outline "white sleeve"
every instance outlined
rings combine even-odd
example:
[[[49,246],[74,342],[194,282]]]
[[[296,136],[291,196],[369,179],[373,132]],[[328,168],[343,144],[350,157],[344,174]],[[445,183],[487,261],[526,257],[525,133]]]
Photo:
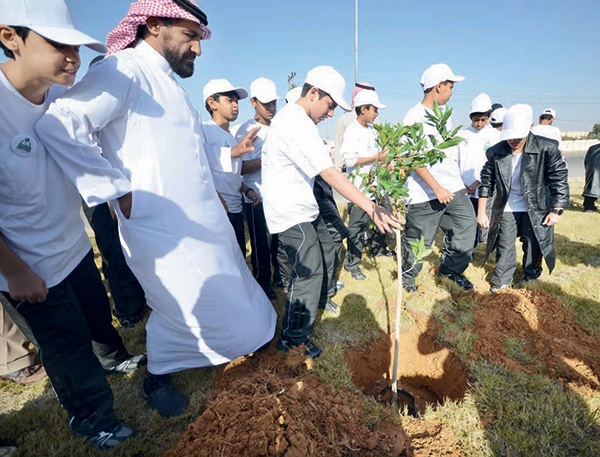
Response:
[[[348,128],[344,134],[342,144],[340,148],[340,153],[342,157],[344,164],[348,167],[354,167],[358,158],[361,147],[361,139],[359,134],[357,130],[352,128]]]
[[[124,74],[117,66],[117,59],[109,59],[92,67],[88,73],[81,81],[55,101],[36,125],[36,131],[49,152],[64,172],[77,188],[87,204],[91,206],[122,196],[131,190],[130,182],[123,173],[102,156],[102,150],[96,141],[96,133],[127,110],[129,93],[133,84],[133,76]]]

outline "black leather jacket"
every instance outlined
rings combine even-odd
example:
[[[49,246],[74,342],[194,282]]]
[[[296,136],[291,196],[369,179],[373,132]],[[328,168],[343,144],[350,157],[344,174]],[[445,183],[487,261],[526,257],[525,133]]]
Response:
[[[584,159],[585,175],[585,185],[582,196],[596,198],[600,197],[600,143],[589,148]]]
[[[529,133],[522,156],[520,180],[524,199],[534,232],[550,272],[555,266],[556,255],[554,247],[554,229],[541,224],[552,208],[567,206],[569,192],[567,166],[561,155],[556,141]],[[486,252],[486,259],[496,247],[500,221],[509,196],[512,173],[512,151],[505,140],[486,150],[487,161],[482,170],[479,191],[479,197],[494,197]]]

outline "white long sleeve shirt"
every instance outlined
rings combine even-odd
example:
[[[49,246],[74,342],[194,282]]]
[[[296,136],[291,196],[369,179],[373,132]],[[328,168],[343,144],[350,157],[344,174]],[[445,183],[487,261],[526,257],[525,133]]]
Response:
[[[486,157],[485,153],[488,148],[500,141],[500,132],[488,125],[480,130],[476,130],[472,125],[467,128],[459,131],[458,135],[466,140],[458,145],[458,161],[462,179],[465,186],[469,186],[476,181],[480,181],[480,174],[483,167],[486,162]],[[477,199],[477,191],[474,195],[469,195],[470,198]]]

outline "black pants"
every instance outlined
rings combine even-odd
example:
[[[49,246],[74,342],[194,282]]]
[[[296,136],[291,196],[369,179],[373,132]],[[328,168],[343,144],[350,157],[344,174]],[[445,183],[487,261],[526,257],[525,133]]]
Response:
[[[350,202],[348,205],[349,216],[348,229],[349,235],[347,241],[347,245],[346,260],[344,266],[349,271],[355,270],[360,267],[360,263],[362,258],[362,252],[367,243],[367,232],[370,218],[364,210]]]
[[[244,203],[244,214],[248,228],[251,247],[251,261],[253,274],[258,283],[264,290],[271,286],[271,268],[270,235],[268,231],[262,203],[255,207],[250,203]]]
[[[410,242],[418,241],[422,235],[427,248],[431,247],[439,227],[445,232],[444,243],[439,272],[445,274],[450,273],[461,274],[467,269],[472,255],[476,229],[476,220],[474,211],[465,190],[460,190],[454,194],[453,200],[447,204],[440,203],[437,199],[422,203],[408,205],[405,228],[402,238],[402,261],[403,279],[406,284],[414,284],[415,280],[422,268],[422,263],[415,265]]]
[[[108,205],[104,203],[90,208],[84,202],[83,206],[86,217],[95,235],[95,239],[102,258],[102,271],[108,283],[113,300],[114,306],[113,312],[116,317],[127,317],[143,314],[146,302],[144,292],[138,281],[129,268],[123,254],[118,231],[118,223],[112,219]]]
[[[482,228],[477,225],[476,228],[476,233],[474,247],[477,247],[478,244],[487,242],[488,232],[488,228]],[[477,217],[479,200],[478,198],[472,198],[468,197],[473,206],[476,217]],[[493,198],[488,198],[486,206],[486,212],[489,218],[491,218],[491,210],[493,202]]]
[[[492,285],[499,286],[510,284],[513,280],[514,273],[516,269],[516,240],[519,236],[522,243],[523,253],[523,258],[522,263],[525,277],[532,279],[538,278],[542,272],[542,253],[538,242],[535,236],[531,222],[526,212],[517,212],[513,213],[505,212],[501,219],[496,248],[496,266],[491,276]]]
[[[293,345],[297,345],[308,342],[314,326],[319,307],[324,307],[327,301],[329,285],[333,277],[334,267],[333,263],[326,260],[334,258],[334,248],[333,241],[322,219],[318,217],[315,221],[302,223],[292,227],[279,234],[280,252],[282,256],[280,264],[287,263],[290,270],[290,280],[286,305],[286,309],[282,324],[282,338],[288,341]]]
[[[239,246],[245,259],[246,253],[246,244],[244,226],[244,216],[243,211],[238,213],[232,213],[228,212],[227,215],[230,222],[234,229],[236,239]]]
[[[62,282],[50,288],[46,301],[42,303],[16,302],[10,298],[8,292],[3,292],[10,303],[25,319],[29,327],[20,328],[28,339],[37,341],[42,362],[45,367],[53,387],[62,405],[68,411],[71,428],[78,433],[89,435],[112,428],[117,423],[113,411],[113,395],[104,373],[103,366],[107,368],[129,357],[121,339],[111,323],[111,314],[107,295],[90,251],[80,263]]]

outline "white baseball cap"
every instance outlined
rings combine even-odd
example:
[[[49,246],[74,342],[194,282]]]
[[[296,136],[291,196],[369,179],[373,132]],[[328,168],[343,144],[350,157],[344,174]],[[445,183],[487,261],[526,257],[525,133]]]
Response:
[[[85,46],[100,53],[106,53],[107,49],[105,45],[76,29],[67,6],[63,0],[0,0],[0,23],[4,25],[26,27],[45,38],[61,44],[73,46]]]
[[[492,102],[490,96],[484,93],[481,93],[474,98],[471,103],[470,108],[469,114],[478,113],[486,113],[491,111],[492,107]]]
[[[276,91],[276,86],[274,82],[264,77],[260,77],[252,82],[250,86],[250,97],[258,99],[261,103],[268,103],[274,100],[280,99]]]
[[[230,92],[236,92],[240,100],[248,97],[248,92],[244,89],[239,87],[235,87],[226,79],[213,79],[206,84],[203,89],[203,93],[204,103],[210,97],[215,94]]]
[[[304,82],[327,93],[333,100],[336,104],[346,111],[350,111],[351,109],[349,104],[344,99],[344,95],[346,84],[343,76],[332,67],[330,66],[317,66],[308,72]]]
[[[379,109],[384,109],[387,107],[385,104],[381,103],[377,94],[375,90],[363,90],[358,92],[354,98],[354,106],[359,107],[365,105],[372,105]]]
[[[500,107],[495,110],[491,113],[491,117],[490,122],[493,124],[502,124],[504,120],[504,117],[507,111],[507,109],[503,107]]]
[[[554,118],[556,118],[556,114],[555,110],[551,108],[546,108],[542,113],[542,115],[546,114],[550,115]]]
[[[288,104],[294,103],[301,97],[302,88],[298,86],[293,88],[287,92],[285,98]]]
[[[431,88],[442,82],[448,81],[457,82],[462,81],[466,78],[463,76],[455,75],[448,65],[443,63],[442,63],[432,65],[425,70],[421,77],[420,84],[424,90]]]
[[[503,122],[503,129],[501,133],[501,140],[521,139],[527,136],[532,126],[533,114],[531,106],[524,104],[518,104],[510,107],[506,112]]]

